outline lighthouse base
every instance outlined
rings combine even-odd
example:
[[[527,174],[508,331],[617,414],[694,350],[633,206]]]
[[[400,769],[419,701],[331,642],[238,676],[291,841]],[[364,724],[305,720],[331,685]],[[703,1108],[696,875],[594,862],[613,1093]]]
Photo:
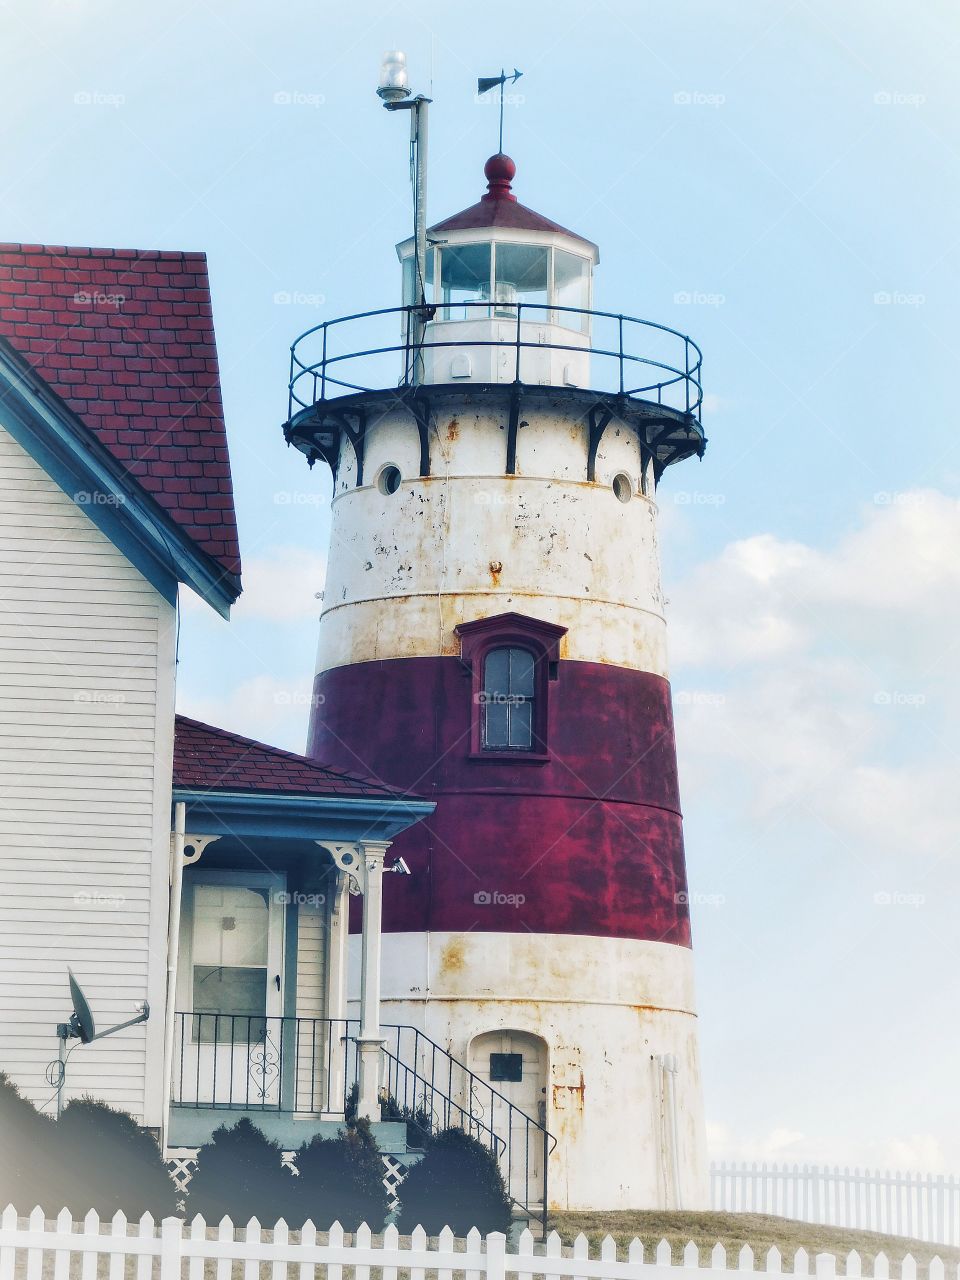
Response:
[[[692,954],[687,948],[658,942],[578,936],[470,932],[385,934],[383,940],[383,1022],[417,1027],[550,1132],[557,1144],[548,1157],[547,1197],[551,1210],[700,1209],[708,1207],[708,1175],[693,990]],[[521,1148],[515,1131],[510,1158],[530,1168],[535,1200],[543,1151]]]

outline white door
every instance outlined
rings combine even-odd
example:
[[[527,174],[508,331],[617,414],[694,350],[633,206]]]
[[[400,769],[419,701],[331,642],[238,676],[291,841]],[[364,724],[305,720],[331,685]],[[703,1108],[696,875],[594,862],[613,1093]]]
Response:
[[[283,1048],[282,999],[283,924],[286,897],[284,876],[266,872],[196,871],[184,884],[181,956],[178,1006],[183,1012],[176,1029],[178,1060],[174,1065],[174,1098],[189,1105],[241,1108],[278,1107]]]
[[[541,1128],[527,1122],[527,1117],[540,1126],[544,1126],[546,1110],[547,1049],[542,1039],[527,1033],[503,1030],[480,1035],[473,1040],[470,1050],[470,1065],[473,1072],[512,1105],[513,1109],[495,1104],[491,1107],[493,1128],[505,1145],[501,1158],[501,1167],[511,1195],[516,1199],[531,1205],[543,1202],[543,1136]]]

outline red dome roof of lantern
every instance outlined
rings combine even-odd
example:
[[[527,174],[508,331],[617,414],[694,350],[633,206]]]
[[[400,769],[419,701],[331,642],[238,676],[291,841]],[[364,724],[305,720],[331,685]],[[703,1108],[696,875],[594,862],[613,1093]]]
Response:
[[[510,157],[501,152],[488,159],[484,167],[484,174],[488,181],[488,190],[477,203],[428,228],[431,235],[460,230],[498,228],[564,235],[577,240],[594,250],[598,247],[591,241],[520,203],[512,192],[511,184],[516,172],[516,165]]]

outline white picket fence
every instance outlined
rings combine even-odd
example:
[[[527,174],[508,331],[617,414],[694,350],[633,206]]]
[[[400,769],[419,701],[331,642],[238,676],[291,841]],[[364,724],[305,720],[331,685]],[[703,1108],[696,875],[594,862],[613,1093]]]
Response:
[[[711,1166],[711,1203],[713,1210],[772,1214],[813,1223],[874,1231],[946,1245],[960,1245],[960,1177],[800,1165],[717,1163]]]
[[[175,1217],[164,1218],[159,1228],[149,1213],[134,1224],[118,1213],[104,1229],[93,1211],[78,1225],[66,1209],[52,1223],[36,1208],[25,1223],[11,1205],[0,1218],[0,1280],[69,1280],[79,1272],[80,1280],[181,1280],[187,1263],[187,1280],[202,1280],[213,1263],[217,1280],[260,1280],[264,1263],[270,1266],[270,1280],[317,1280],[317,1266],[325,1280],[344,1280],[344,1267],[353,1280],[370,1280],[370,1267],[378,1268],[382,1280],[396,1280],[400,1269],[413,1280],[424,1280],[427,1272],[441,1280],[473,1280],[539,1276],[561,1280],[682,1280],[682,1273],[696,1271],[696,1280],[729,1280],[731,1269],[741,1276],[756,1271],[753,1251],[746,1247],[729,1260],[719,1244],[703,1257],[693,1242],[687,1245],[679,1261],[672,1260],[670,1244],[663,1240],[649,1259],[640,1240],[633,1240],[623,1259],[609,1235],[592,1258],[586,1237],[580,1234],[572,1248],[564,1248],[555,1231],[538,1247],[528,1229],[521,1234],[516,1252],[507,1252],[505,1235],[493,1232],[484,1239],[476,1228],[459,1241],[448,1227],[432,1242],[421,1227],[402,1240],[394,1226],[375,1238],[365,1225],[349,1238],[336,1223],[323,1239],[311,1223],[294,1233],[281,1221],[266,1235],[256,1219],[237,1229],[228,1218],[210,1231],[200,1216],[188,1224]],[[894,1269],[905,1280],[960,1280],[960,1265],[946,1267],[938,1257],[920,1269],[909,1254]],[[793,1258],[793,1275],[835,1280],[838,1260],[831,1254],[810,1255],[800,1249]],[[785,1271],[779,1251],[772,1248],[762,1260],[762,1270],[775,1276]],[[889,1280],[892,1266],[881,1253],[873,1262],[872,1280]],[[853,1252],[843,1260],[846,1277],[862,1277],[861,1258]]]

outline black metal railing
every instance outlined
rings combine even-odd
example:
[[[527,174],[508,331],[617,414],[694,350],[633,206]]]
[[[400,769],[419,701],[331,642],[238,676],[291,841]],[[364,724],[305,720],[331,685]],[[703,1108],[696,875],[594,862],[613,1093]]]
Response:
[[[408,1120],[408,1128],[417,1127],[423,1132],[434,1132],[451,1127],[462,1128],[484,1143],[497,1155],[510,1198],[525,1210],[540,1213],[545,1228],[550,1153],[557,1144],[540,1118],[534,1118],[519,1108],[494,1087],[416,1028],[400,1025],[382,1026],[385,1038],[383,1086],[386,1097],[386,1113]]]
[[[176,1012],[170,1101],[174,1107],[253,1112],[292,1112],[334,1119],[350,1114],[359,1084],[358,1020],[260,1016],[205,1012]],[[525,1211],[542,1215],[545,1224],[549,1155],[556,1144],[540,1119],[531,1116],[415,1027],[387,1023],[380,1028],[385,1042],[381,1057],[380,1090],[383,1118],[406,1122],[408,1147],[417,1148],[428,1135],[455,1126],[475,1136],[497,1155],[510,1198]]]
[[[557,351],[590,358],[589,390],[649,400],[699,419],[702,396],[701,376],[702,353],[692,338],[667,326],[616,313],[544,303],[493,304],[486,302],[458,302],[455,310],[508,327],[510,335],[480,338],[473,326],[469,335],[450,334],[458,321],[446,318],[451,308],[410,306],[380,309],[329,320],[306,331],[291,346],[288,420],[342,395],[433,382],[427,360],[435,351],[494,348],[512,353],[504,376],[490,377],[490,382],[523,382],[524,353]],[[546,324],[552,327],[548,336],[541,327]],[[401,337],[395,337],[398,319]]]

